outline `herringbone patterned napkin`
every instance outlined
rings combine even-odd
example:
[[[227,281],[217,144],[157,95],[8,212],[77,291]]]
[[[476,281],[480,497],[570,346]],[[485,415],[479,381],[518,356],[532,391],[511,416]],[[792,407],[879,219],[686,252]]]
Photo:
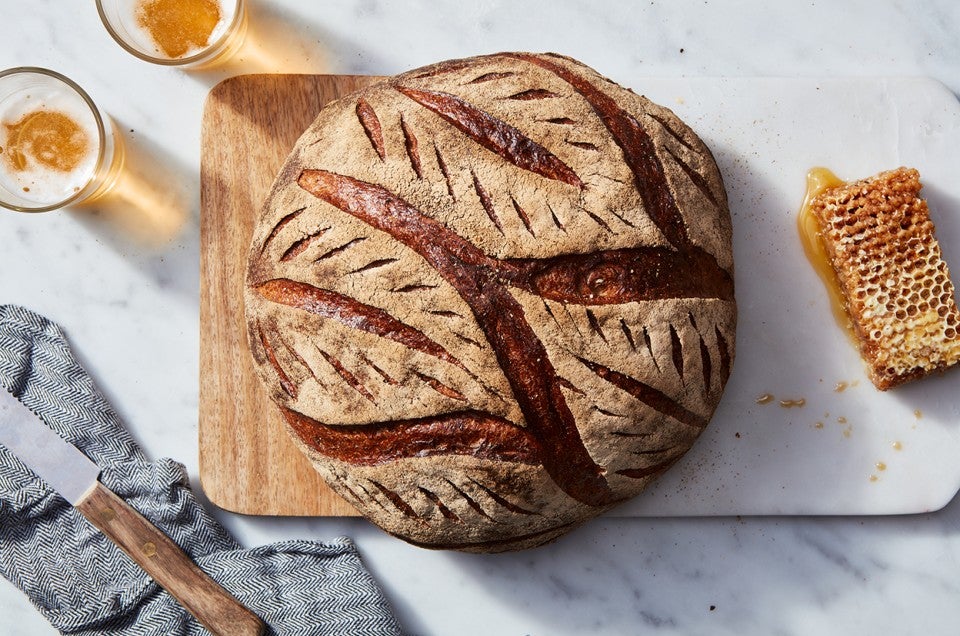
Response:
[[[101,481],[179,544],[204,570],[268,623],[274,634],[392,635],[401,633],[383,593],[362,563],[355,547],[347,537],[328,542],[290,541],[245,551],[197,502],[189,487],[183,466],[170,459],[149,462],[73,355],[59,326],[21,307],[0,305],[0,390],[10,390],[60,434],[83,451],[102,468]],[[77,512],[36,477],[0,445],[0,572],[28,596],[53,626],[65,634],[197,635],[207,633],[196,620]]]

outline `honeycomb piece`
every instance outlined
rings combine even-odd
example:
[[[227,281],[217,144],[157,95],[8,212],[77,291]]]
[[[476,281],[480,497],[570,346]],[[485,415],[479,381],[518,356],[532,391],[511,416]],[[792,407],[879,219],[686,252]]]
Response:
[[[947,267],[936,239],[926,203],[919,195],[921,187],[918,170],[901,167],[866,179],[825,190],[811,202],[811,211],[818,220],[822,240],[839,285],[864,359],[868,365],[871,379],[878,389],[884,390],[953,366],[960,360],[960,317]]]

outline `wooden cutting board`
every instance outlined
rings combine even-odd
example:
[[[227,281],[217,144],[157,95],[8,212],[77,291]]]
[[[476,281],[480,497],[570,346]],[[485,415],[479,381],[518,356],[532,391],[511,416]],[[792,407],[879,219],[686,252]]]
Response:
[[[378,79],[358,76],[246,75],[225,80],[212,89],[206,103],[202,124],[201,189],[200,349],[199,426],[200,472],[201,486],[212,503],[224,509],[247,514],[333,516],[357,515],[357,511],[329,489],[287,434],[286,425],[260,385],[246,348],[242,290],[246,258],[255,222],[274,179],[295,142],[325,104]]]
[[[858,178],[903,164],[919,168],[941,245],[956,281],[960,266],[960,102],[939,83],[923,78],[804,79],[628,78],[618,78],[672,109],[695,129],[714,152],[726,183],[733,221],[739,319],[736,363],[722,402],[710,425],[688,454],[654,486],[613,512],[620,516],[802,514],[893,514],[931,511],[945,505],[960,487],[960,370],[885,393],[875,392],[853,347],[834,322],[823,286],[805,259],[796,232],[796,211],[803,196],[805,174],[811,166],[827,165],[843,178]],[[354,516],[354,509],[329,490],[294,445],[255,376],[246,346],[241,289],[251,230],[274,177],[294,143],[324,103],[375,80],[367,77],[278,75],[234,77],[212,89],[203,116],[201,176],[200,479],[213,504],[242,514]],[[756,398],[767,393],[775,398],[759,405]]]

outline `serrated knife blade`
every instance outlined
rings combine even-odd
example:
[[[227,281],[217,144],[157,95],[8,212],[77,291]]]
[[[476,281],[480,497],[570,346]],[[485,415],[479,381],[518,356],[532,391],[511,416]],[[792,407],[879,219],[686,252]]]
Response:
[[[99,530],[122,550],[212,633],[220,636],[259,635],[265,632],[264,623],[196,565],[185,552],[161,531],[98,480],[101,471],[98,466],[79,450],[46,425],[38,416],[7,391],[0,387],[0,445],[5,446],[39,477],[58,492]]]
[[[100,474],[100,468],[78,449],[50,428],[8,391],[0,389],[0,442],[12,452],[29,468],[74,506],[94,487]]]

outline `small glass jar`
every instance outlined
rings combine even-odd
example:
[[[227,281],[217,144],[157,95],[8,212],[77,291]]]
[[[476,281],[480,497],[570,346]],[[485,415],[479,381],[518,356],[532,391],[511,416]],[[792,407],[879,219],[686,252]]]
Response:
[[[96,0],[97,8],[102,22],[115,41],[128,52],[140,59],[155,64],[189,69],[215,65],[225,60],[241,47],[246,33],[247,17],[245,0]]]
[[[20,67],[0,71],[0,206],[19,212],[44,212],[83,202],[101,196],[114,185],[123,165],[122,143],[111,122],[81,87],[67,77],[48,69],[33,67]]]

